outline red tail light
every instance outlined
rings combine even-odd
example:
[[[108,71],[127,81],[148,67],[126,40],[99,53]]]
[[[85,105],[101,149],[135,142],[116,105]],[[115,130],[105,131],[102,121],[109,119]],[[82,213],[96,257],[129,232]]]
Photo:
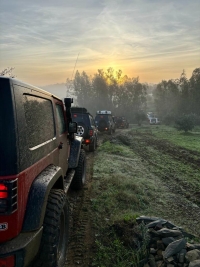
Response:
[[[89,133],[90,136],[93,136],[93,130],[90,130]]]
[[[3,214],[10,214],[17,210],[17,179],[13,180],[4,180],[0,182],[0,215]]]
[[[6,185],[2,184],[0,184],[0,199],[3,199],[8,197],[8,187]]]
[[[0,267],[14,267],[15,265],[15,257],[16,256],[12,255],[10,256],[9,256],[5,258],[0,258]]]

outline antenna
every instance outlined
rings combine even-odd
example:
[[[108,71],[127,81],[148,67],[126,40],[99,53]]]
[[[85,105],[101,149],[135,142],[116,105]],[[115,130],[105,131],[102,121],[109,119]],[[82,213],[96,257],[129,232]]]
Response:
[[[77,58],[75,62],[74,68],[72,74],[71,80],[69,82],[69,90],[70,92],[70,88],[72,87],[72,81],[74,74],[74,73],[78,59],[80,52],[79,52],[77,56]],[[68,90],[68,89],[67,88],[67,90]],[[67,92],[66,93],[67,95]]]
[[[79,52],[77,56],[77,57],[73,71],[71,79],[72,80],[74,73],[75,69],[78,59],[80,52]]]

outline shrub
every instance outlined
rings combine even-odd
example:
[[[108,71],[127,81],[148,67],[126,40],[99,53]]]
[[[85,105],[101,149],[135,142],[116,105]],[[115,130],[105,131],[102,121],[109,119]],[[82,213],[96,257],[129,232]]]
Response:
[[[194,127],[195,125],[194,120],[194,116],[192,115],[184,115],[180,117],[175,121],[175,128],[180,131],[182,130],[186,132],[191,131]]]

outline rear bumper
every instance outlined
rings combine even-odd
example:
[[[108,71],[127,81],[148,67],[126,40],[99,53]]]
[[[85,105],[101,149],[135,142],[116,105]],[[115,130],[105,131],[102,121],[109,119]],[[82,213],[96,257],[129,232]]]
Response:
[[[22,233],[17,237],[3,244],[0,244],[0,259],[5,258],[11,255],[15,255],[15,267],[27,267],[33,260],[39,251],[42,234],[43,228],[42,226],[39,230],[31,232],[23,233]]]

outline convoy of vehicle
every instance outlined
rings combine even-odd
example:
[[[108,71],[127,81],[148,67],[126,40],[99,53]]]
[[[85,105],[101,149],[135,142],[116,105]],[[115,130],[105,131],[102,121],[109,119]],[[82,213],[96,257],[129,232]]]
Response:
[[[11,78],[0,77],[0,266],[5,267],[59,267],[64,266],[69,236],[69,221],[70,217],[69,206],[67,199],[69,188],[76,190],[82,189],[86,178],[86,160],[84,146],[88,146],[90,152],[95,151],[98,143],[98,132],[113,134],[117,128],[129,128],[129,123],[125,117],[115,117],[110,110],[100,110],[96,112],[95,120],[85,107],[70,107],[74,100],[66,97],[63,101],[51,93]],[[158,123],[157,119],[151,119],[150,123]]]

